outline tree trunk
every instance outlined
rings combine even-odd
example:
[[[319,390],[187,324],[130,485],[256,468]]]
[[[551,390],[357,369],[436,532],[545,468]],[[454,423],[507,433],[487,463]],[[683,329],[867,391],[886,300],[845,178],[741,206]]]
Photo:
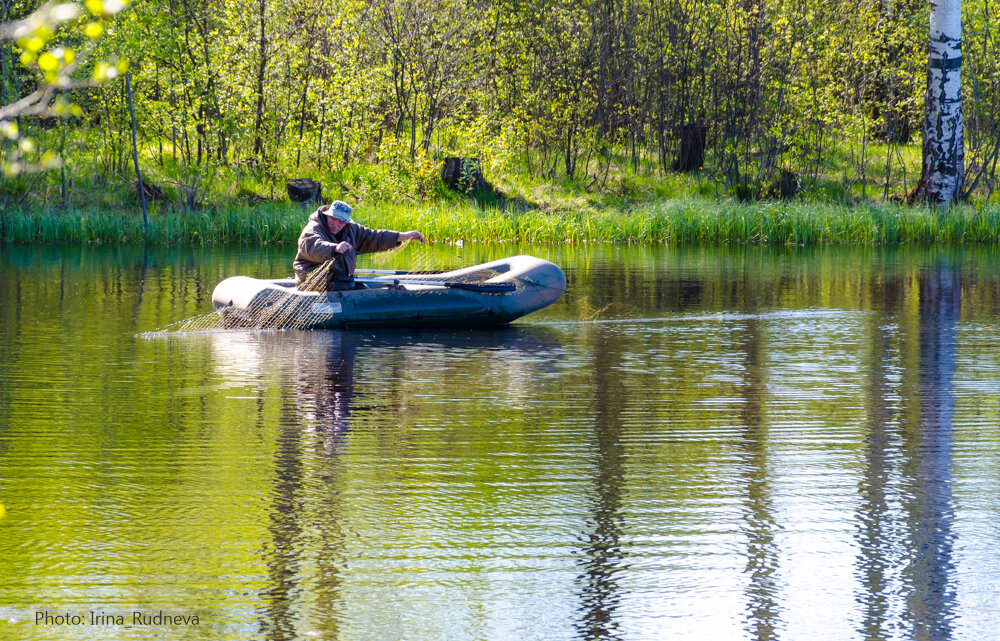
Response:
[[[149,227],[147,205],[145,194],[145,190],[138,160],[136,124],[130,78],[132,73],[125,74],[125,85],[131,124],[132,144],[132,157],[135,171],[137,178],[138,191],[142,208],[145,238],[146,246],[149,242]]]
[[[412,65],[410,68],[410,78],[411,90],[413,93],[413,108],[411,114],[411,129],[410,152],[410,160],[413,161],[415,157],[416,142],[415,137],[416,133],[417,109],[417,103],[418,93],[415,84],[414,69]]]
[[[65,119],[60,119],[60,145],[59,152],[60,166],[61,188],[60,192],[61,198],[61,207],[65,209],[67,198],[67,185],[65,167],[65,146],[66,126]]]
[[[922,171],[919,182],[909,196],[910,202],[920,200],[939,205],[946,205],[959,199],[962,193],[964,158],[961,87],[962,51],[961,0],[938,0],[930,5],[928,78],[925,111]]]
[[[323,167],[323,135],[325,128],[325,101],[321,105],[321,113],[319,130],[319,134],[317,156],[317,168],[322,171]]]
[[[254,144],[253,153],[263,158],[263,141],[261,130],[263,123],[264,101],[264,82],[267,60],[267,45],[265,25],[266,0],[259,0],[259,22],[260,26],[259,41],[259,63],[256,81],[256,113],[254,129]]]
[[[302,142],[304,134],[304,124],[306,112],[306,102],[309,82],[311,76],[310,72],[311,68],[311,47],[307,52],[305,64],[305,72],[306,76],[303,85],[301,102],[300,123],[298,135],[298,145],[296,159],[296,168],[298,169],[300,165],[302,146]]]
[[[566,175],[569,179],[573,178],[575,170],[575,149],[574,140],[575,126],[571,125],[568,131],[566,140],[565,157],[565,171]]]
[[[0,48],[0,59],[2,74],[0,81],[4,86],[4,100],[3,105],[8,105],[18,100],[21,96],[21,91],[14,45],[10,44]],[[0,4],[3,10],[2,23],[6,24],[13,20],[11,11],[12,3],[7,0]],[[20,113],[16,114],[16,122],[19,130],[23,132]]]
[[[7,55],[8,46],[5,44],[0,50],[0,84],[2,84],[3,94],[3,101],[1,104],[5,106],[14,102],[9,95],[7,75]],[[4,24],[10,21],[6,0],[0,0],[0,23]],[[13,58],[13,50],[10,57]]]

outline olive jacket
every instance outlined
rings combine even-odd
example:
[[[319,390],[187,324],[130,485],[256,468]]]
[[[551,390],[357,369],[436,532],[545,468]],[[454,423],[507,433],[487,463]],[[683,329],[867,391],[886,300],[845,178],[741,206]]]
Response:
[[[372,230],[356,223],[347,223],[337,235],[331,234],[324,220],[325,216],[317,211],[311,214],[298,240],[298,251],[293,263],[297,287],[303,288],[308,274],[321,266],[331,258],[335,259],[335,263],[328,272],[323,283],[309,283],[309,288],[322,290],[331,289],[330,285],[335,279],[353,276],[358,253],[368,253],[393,249],[399,244],[399,232],[384,230]],[[344,254],[335,254],[334,247],[339,243],[347,241],[354,249]]]

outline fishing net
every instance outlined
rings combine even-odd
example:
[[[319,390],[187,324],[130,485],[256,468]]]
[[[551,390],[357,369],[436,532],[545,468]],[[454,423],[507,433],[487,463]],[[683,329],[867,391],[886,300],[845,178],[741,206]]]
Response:
[[[174,333],[189,333],[210,332],[225,329],[301,329],[322,324],[332,319],[340,305],[316,297],[302,296],[301,291],[325,292],[330,270],[335,263],[331,259],[308,274],[303,284],[297,287],[292,279],[275,286],[264,288],[244,307],[223,307],[221,313],[211,312],[180,321],[158,331]],[[502,272],[492,269],[484,269],[454,277],[443,273],[447,265],[424,245],[418,245],[407,257],[408,270],[397,279],[380,274],[365,279],[364,274],[379,271],[359,269],[355,281],[362,287],[382,287],[400,283],[447,286],[473,290],[484,293],[500,293],[513,290],[513,283],[486,283]],[[408,246],[411,241],[407,241],[392,250],[372,255],[371,263],[375,266],[390,265],[396,258],[396,254]]]
[[[440,269],[441,258],[433,253],[426,243],[416,244],[407,257],[408,269],[413,272],[428,272]],[[406,240],[398,246],[387,251],[370,254],[370,261],[373,266],[382,267],[389,265],[397,259],[397,255],[414,241]]]
[[[313,298],[305,299],[295,291],[294,281],[289,280],[287,286],[283,284],[265,289],[253,298],[249,305],[240,308],[232,307],[225,307],[218,311],[198,315],[173,324],[159,331],[173,333],[197,333],[231,329],[303,329],[333,318],[334,312],[329,303],[317,302]]]
[[[512,291],[513,283],[491,284],[487,281],[504,272],[494,269],[484,269],[457,275],[451,272],[460,267],[438,252],[432,252],[426,244],[419,244],[406,256],[406,270],[397,272],[383,269],[357,269],[357,274],[359,282],[370,282],[371,278],[385,279],[394,273],[399,274],[401,283],[420,284],[440,284],[452,287],[458,287],[488,293],[496,293]],[[373,267],[387,267],[395,261],[395,254],[400,251],[412,241],[405,241],[401,246],[389,251],[372,255],[371,263]]]
[[[325,316],[333,316],[332,311],[324,315],[322,304],[316,305],[314,301],[303,301],[302,296],[296,294],[295,280],[289,278],[286,283],[267,289],[255,297],[245,308],[237,309],[228,307],[219,312],[215,311],[198,315],[172,324],[154,333],[200,333],[231,329],[301,329],[315,324]],[[309,274],[300,289],[307,291],[318,291],[324,287],[333,262],[328,261]]]

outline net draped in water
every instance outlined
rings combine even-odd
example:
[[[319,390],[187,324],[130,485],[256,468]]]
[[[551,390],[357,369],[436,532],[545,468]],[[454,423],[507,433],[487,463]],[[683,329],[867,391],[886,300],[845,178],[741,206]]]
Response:
[[[180,321],[158,331],[173,333],[209,332],[224,329],[300,329],[315,326],[325,313],[316,311],[315,306],[302,304],[300,291],[322,292],[326,290],[329,273],[335,261],[329,260],[307,274],[304,282],[296,287],[290,283],[287,287],[269,288],[266,296],[258,296],[245,308],[236,311],[225,308],[218,313],[210,312]],[[481,286],[484,293],[489,291],[486,281],[498,275],[499,270],[485,269],[456,278],[443,272],[442,260],[422,246],[408,257],[410,266],[401,282],[418,278],[421,284],[462,285],[472,287]],[[389,264],[395,259],[395,255],[410,244],[409,240],[391,250],[372,255],[372,264],[377,267]],[[367,270],[358,270],[359,276],[356,282],[365,283],[363,275]],[[380,286],[382,282],[391,283],[381,279],[375,286]]]

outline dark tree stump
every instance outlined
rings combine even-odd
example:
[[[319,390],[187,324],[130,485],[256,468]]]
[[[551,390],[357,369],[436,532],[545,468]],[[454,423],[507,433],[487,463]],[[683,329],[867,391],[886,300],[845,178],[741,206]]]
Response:
[[[707,134],[707,127],[703,125],[689,124],[681,127],[679,131],[680,145],[679,154],[671,166],[671,170],[677,172],[690,172],[701,168],[704,163]]]
[[[156,201],[166,201],[166,198],[161,189],[155,185],[143,180],[141,184],[142,193],[144,193],[147,202]],[[137,180],[136,185],[136,189],[137,197],[141,198],[142,194],[140,192],[140,184]]]
[[[446,186],[455,191],[468,192],[479,191],[496,193],[494,188],[483,176],[479,158],[445,157],[442,169],[442,180]]]
[[[320,183],[311,179],[297,178],[287,180],[287,191],[290,200],[301,203],[316,202],[318,203],[322,201],[322,187]]]
[[[237,199],[249,205],[253,206],[268,202],[268,199],[249,190],[241,190],[237,195]]]
[[[786,169],[782,169],[778,180],[772,186],[771,190],[774,195],[783,200],[790,200],[796,196],[801,188],[800,180],[796,173]]]

